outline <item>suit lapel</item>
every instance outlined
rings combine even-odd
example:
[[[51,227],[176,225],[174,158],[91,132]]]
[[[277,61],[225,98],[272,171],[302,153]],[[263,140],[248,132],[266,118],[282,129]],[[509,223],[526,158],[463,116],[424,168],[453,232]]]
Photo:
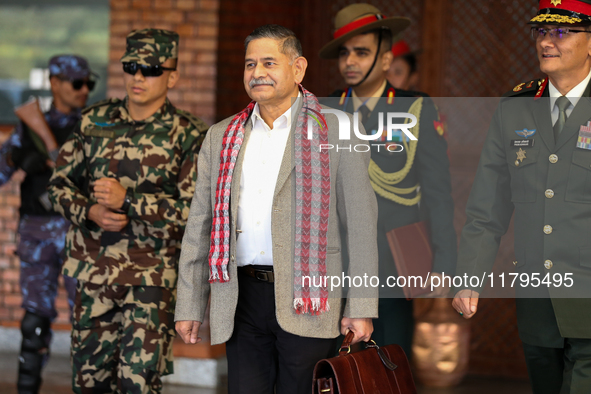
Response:
[[[232,178],[231,193],[230,199],[231,209],[231,214],[232,218],[237,218],[237,212],[240,194],[240,186],[243,162],[244,160],[244,155],[246,151],[246,146],[251,133],[252,127],[252,121],[250,117],[246,121],[244,136],[244,140],[238,155]]]
[[[524,100],[531,100],[534,116],[538,131],[542,139],[550,151],[554,151],[555,145],[552,123],[550,104],[549,105],[550,100],[547,88],[540,100],[533,100],[530,98],[524,98]]]
[[[591,105],[590,92],[591,82],[585,90],[584,94],[579,100],[577,104],[574,108],[570,116],[568,117],[563,129],[558,138],[556,148],[558,149],[570,140],[575,133],[578,133],[581,125],[586,125],[591,117]]]
[[[286,145],[280,169],[278,175],[274,194],[274,198],[278,195],[292,172],[295,166],[294,153],[296,132],[296,128],[299,114],[300,114],[303,102],[303,97],[300,98],[296,107],[292,109],[292,123],[289,136]]]

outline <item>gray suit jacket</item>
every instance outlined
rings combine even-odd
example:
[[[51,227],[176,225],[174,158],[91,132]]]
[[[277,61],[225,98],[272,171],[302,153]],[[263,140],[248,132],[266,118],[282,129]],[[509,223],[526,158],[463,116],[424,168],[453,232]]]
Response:
[[[232,335],[238,296],[236,253],[236,223],[242,166],[245,149],[252,128],[250,118],[246,123],[244,144],[239,154],[233,176],[231,191],[229,282],[210,284],[208,256],[213,211],[223,135],[233,117],[229,117],[211,127],[202,146],[198,163],[198,178],[184,237],[179,267],[178,298],[176,307],[175,320],[203,321],[210,294],[211,298],[210,316],[211,344],[225,343]],[[328,236],[327,275],[342,277],[341,243],[339,223],[347,230],[350,257],[349,276],[378,276],[377,233],[377,205],[375,195],[368,178],[369,153],[331,149],[330,154],[331,184],[331,199]],[[333,338],[339,335],[343,307],[340,291],[331,292],[329,298],[330,310],[318,316],[296,314],[293,307],[293,275],[295,208],[295,164],[293,158],[295,122],[295,114],[300,112],[301,103],[294,115],[294,120],[276,183],[273,202],[272,223],[275,298],[277,319],[280,325],[285,331],[301,336],[323,338]],[[352,318],[377,318],[377,288],[357,288],[349,291],[343,315]],[[338,122],[335,115],[327,114],[326,118],[329,131],[329,143],[341,147],[363,143],[352,134],[352,141],[338,141]]]

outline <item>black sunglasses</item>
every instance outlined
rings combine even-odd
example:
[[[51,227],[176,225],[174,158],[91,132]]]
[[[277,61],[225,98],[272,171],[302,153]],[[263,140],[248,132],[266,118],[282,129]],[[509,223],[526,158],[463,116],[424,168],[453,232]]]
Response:
[[[76,90],[80,90],[83,86],[85,83],[89,91],[93,90],[96,84],[96,81],[90,80],[76,79],[78,80],[73,80],[71,81],[73,89]]]
[[[124,62],[123,65],[123,71],[128,74],[135,75],[139,70],[144,77],[157,77],[162,75],[165,70],[175,71],[177,68],[164,67],[160,65],[156,65],[150,66],[142,65],[135,62]]]

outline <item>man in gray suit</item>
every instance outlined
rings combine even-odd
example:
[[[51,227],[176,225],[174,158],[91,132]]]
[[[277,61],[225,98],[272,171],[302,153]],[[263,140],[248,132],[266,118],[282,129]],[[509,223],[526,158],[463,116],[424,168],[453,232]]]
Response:
[[[350,149],[361,142],[352,132],[351,140],[339,141],[339,125],[336,115],[324,115],[316,97],[300,85],[307,67],[299,41],[291,30],[275,25],[265,25],[247,36],[244,75],[245,90],[253,100],[245,110],[211,127],[204,142],[198,164],[198,179],[182,247],[175,319],[177,331],[186,343],[199,343],[198,333],[211,294],[210,320],[212,345],[226,342],[230,393],[310,393],[313,367],[318,360],[332,355],[338,333],[355,332],[354,342],[367,341],[373,332],[372,319],[377,317],[377,288],[351,288],[344,303],[339,292],[328,292],[332,280],[322,284],[322,277],[342,277],[340,225],[346,228],[350,255],[349,278],[377,276],[377,204],[368,176],[369,153]],[[346,115],[346,125],[352,126],[351,116]]]
[[[591,249],[589,245],[591,205],[591,108],[590,91],[591,69],[591,0],[541,0],[538,13],[530,22],[541,70],[547,77],[520,83],[501,100],[489,129],[467,207],[467,221],[461,236],[457,273],[480,277],[485,272],[490,273],[502,236],[508,228],[511,217],[515,211],[515,267],[520,276],[515,286],[518,328],[534,393],[591,393],[591,387],[591,277]],[[482,286],[459,290],[453,301],[454,308],[467,319],[476,314]]]

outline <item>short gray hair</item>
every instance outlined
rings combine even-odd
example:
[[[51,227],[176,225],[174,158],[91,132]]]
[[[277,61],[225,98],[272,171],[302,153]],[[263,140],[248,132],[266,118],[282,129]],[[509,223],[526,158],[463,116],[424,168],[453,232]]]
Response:
[[[256,29],[246,37],[244,45],[246,51],[250,42],[257,39],[268,38],[280,41],[279,46],[280,52],[290,58],[290,62],[292,62],[297,58],[303,56],[302,46],[298,38],[296,37],[294,32],[287,28],[276,24],[267,24]]]

